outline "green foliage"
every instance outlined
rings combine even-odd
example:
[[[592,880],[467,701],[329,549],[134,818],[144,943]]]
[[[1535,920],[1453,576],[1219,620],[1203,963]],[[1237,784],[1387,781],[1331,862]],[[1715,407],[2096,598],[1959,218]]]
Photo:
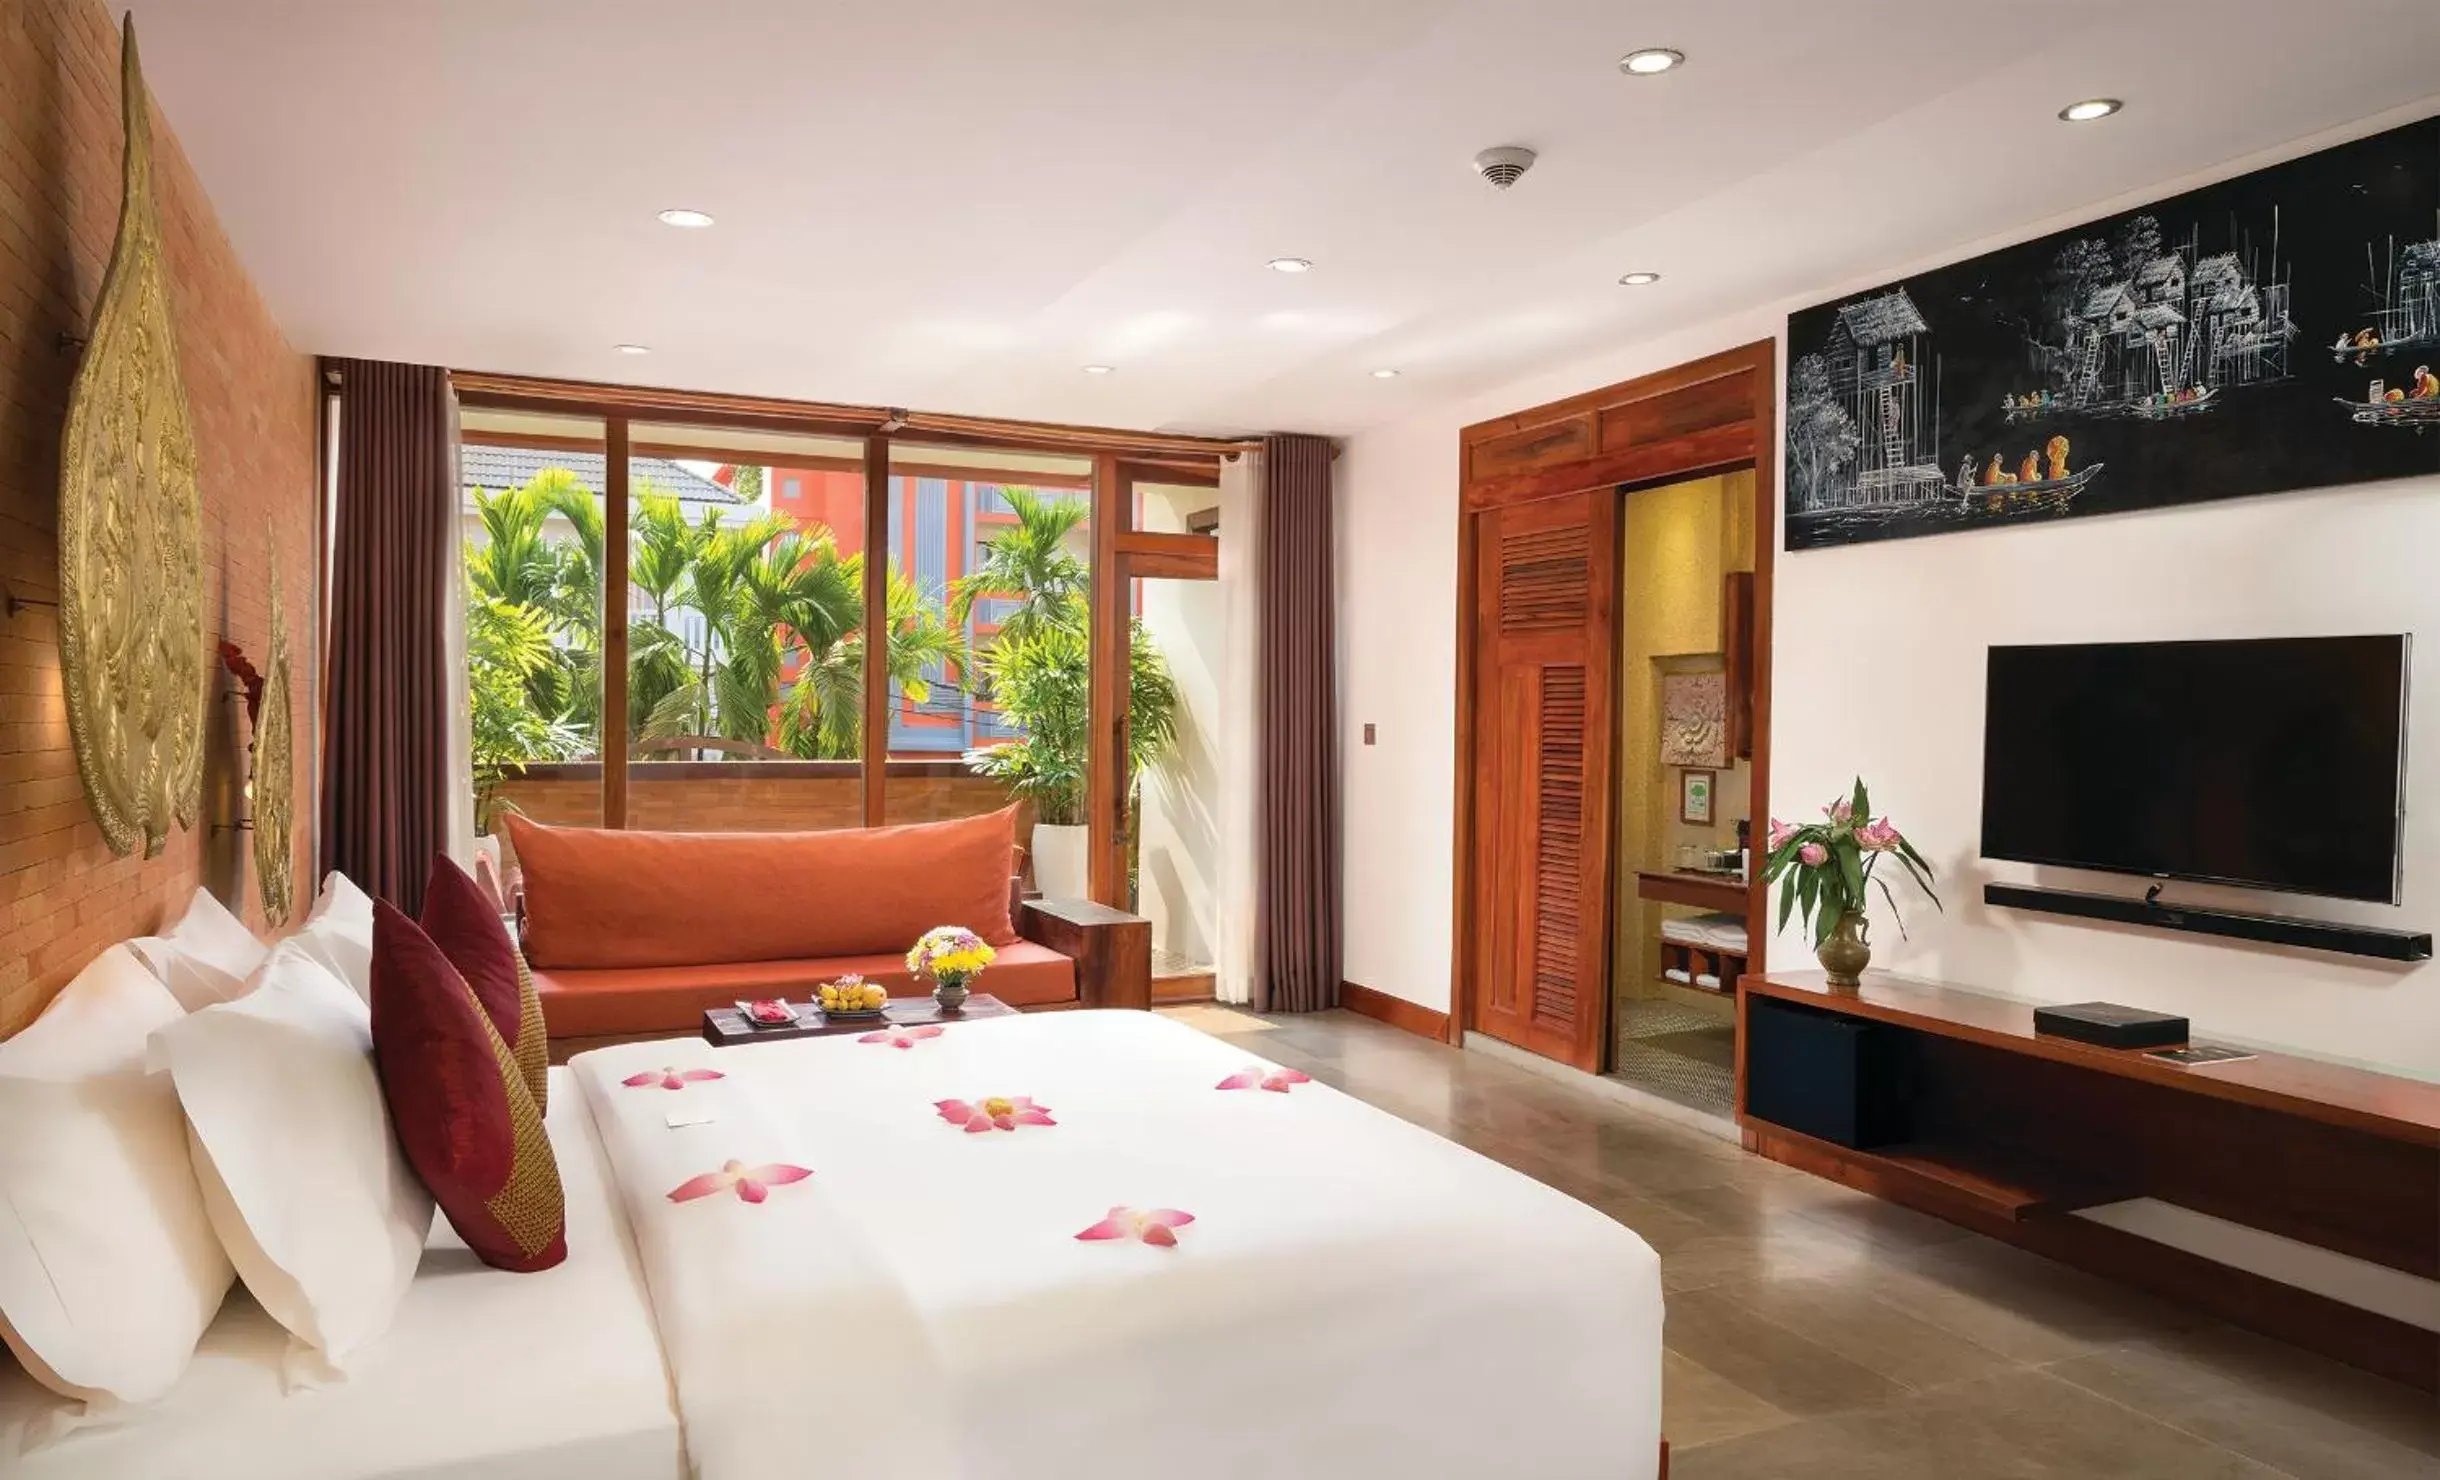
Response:
[[[1021,733],[1018,738],[967,752],[969,769],[1009,784],[1013,794],[1035,802],[1037,821],[1065,826],[1084,823],[1090,692],[1089,604],[1082,592],[1071,592],[1061,603],[1040,608],[1036,620],[1013,631],[1005,626],[976,662],[997,709]],[[1132,805],[1145,770],[1163,760],[1175,745],[1180,695],[1165,658],[1140,620],[1130,625],[1130,695],[1127,795]]]
[[[1824,808],[1824,820],[1793,827],[1773,819],[1766,857],[1765,882],[1779,884],[1778,917],[1782,929],[1793,915],[1805,922],[1816,948],[1828,939],[1843,915],[1864,916],[1868,886],[1877,886],[1896,917],[1898,905],[1885,880],[1874,878],[1874,869],[1883,857],[1894,857],[1936,909],[1943,908],[1933,887],[1931,866],[1886,818],[1871,819],[1867,787],[1859,776],[1850,795]]]
[[[733,465],[730,489],[743,502],[750,504],[758,502],[764,492],[765,468],[759,465],[741,465]]]
[[[570,758],[585,751],[586,737],[569,725],[539,713],[529,701],[529,686],[534,676],[556,661],[548,623],[539,610],[476,594],[468,607],[469,684],[472,715],[472,749],[478,829],[488,830],[501,781],[528,761]]]
[[[973,571],[949,584],[949,618],[961,631],[969,627],[976,601],[989,595],[1014,599],[1016,606],[998,626],[1001,636],[1023,637],[1042,624],[1063,620],[1088,596],[1090,576],[1086,562],[1067,547],[1070,537],[1088,515],[1087,502],[1077,497],[1041,494],[1026,487],[1004,487],[1002,495],[1016,516],[1016,526],[1002,530],[986,544],[981,561]]]

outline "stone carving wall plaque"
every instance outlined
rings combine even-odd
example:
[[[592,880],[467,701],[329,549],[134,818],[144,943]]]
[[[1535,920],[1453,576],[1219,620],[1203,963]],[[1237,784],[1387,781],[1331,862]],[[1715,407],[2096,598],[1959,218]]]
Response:
[[[1661,684],[1662,706],[1660,760],[1666,766],[1718,769],[1728,765],[1726,676],[1721,672],[1664,674]]]
[[[63,444],[59,525],[61,657],[69,728],[83,786],[103,838],[115,853],[159,854],[172,826],[193,827],[200,808],[208,663],[202,620],[203,580],[196,451],[182,380],[153,185],[148,106],[131,17],[123,33],[122,100],[126,136],[122,204],[117,236],[71,396]]]

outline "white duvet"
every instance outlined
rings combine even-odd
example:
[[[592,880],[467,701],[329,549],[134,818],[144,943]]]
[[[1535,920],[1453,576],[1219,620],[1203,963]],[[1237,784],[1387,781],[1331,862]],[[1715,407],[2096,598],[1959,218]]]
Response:
[[[574,1060],[631,1219],[695,1469],[703,1480],[1157,1480],[1265,1477],[1618,1477],[1651,1474],[1659,1437],[1661,1297],[1656,1256],[1632,1233],[1589,1207],[1317,1083],[1218,1089],[1258,1059],[1147,1012],[1076,1012],[961,1023],[905,1047],[847,1037],[720,1049],[687,1039],[603,1049]]]

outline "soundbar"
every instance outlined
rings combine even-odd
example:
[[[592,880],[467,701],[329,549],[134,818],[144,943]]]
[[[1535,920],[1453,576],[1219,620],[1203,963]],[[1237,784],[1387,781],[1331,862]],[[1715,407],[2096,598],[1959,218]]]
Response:
[[[2432,934],[2343,924],[2292,917],[2170,905],[2133,897],[1992,883],[1984,887],[1985,904],[2190,933],[2313,949],[2391,961],[2414,962],[2432,958]]]

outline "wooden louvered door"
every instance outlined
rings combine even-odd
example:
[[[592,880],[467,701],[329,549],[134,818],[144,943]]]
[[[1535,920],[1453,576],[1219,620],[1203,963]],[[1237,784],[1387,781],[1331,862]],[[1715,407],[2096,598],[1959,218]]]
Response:
[[[1607,1018],[1611,865],[1619,494],[1605,489],[1483,511],[1475,529],[1474,799],[1473,1026],[1499,1039],[1592,1072],[1600,1071]]]

